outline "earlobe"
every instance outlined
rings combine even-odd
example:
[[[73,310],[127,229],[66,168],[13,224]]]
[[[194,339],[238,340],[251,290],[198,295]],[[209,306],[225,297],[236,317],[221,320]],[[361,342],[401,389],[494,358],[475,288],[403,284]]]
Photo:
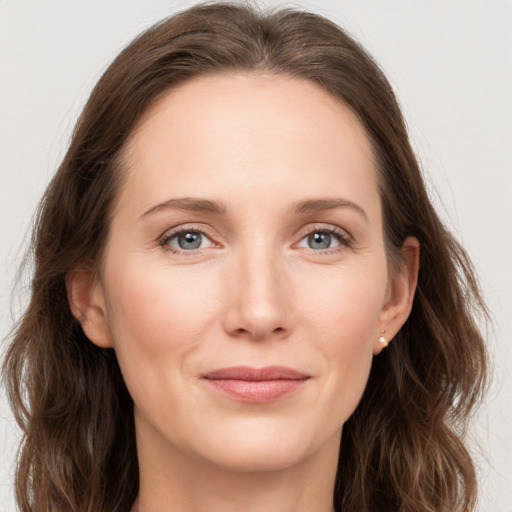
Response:
[[[102,287],[95,277],[93,270],[85,266],[75,266],[67,272],[65,280],[68,300],[72,314],[80,323],[84,332],[90,341],[102,348],[108,348],[113,346],[110,330],[107,319],[105,303]]]
[[[377,354],[388,344],[404,324],[411,312],[418,279],[420,246],[418,240],[414,237],[408,237],[402,246],[401,251],[401,263],[397,272],[390,277],[387,294],[379,319],[379,325],[380,333],[376,333],[376,342],[374,348],[374,353]],[[385,344],[380,341],[384,332],[386,333],[384,338],[386,342]]]

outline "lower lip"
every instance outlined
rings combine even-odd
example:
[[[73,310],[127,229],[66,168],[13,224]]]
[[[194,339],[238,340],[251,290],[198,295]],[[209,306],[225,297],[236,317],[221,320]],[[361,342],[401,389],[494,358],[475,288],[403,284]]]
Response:
[[[282,379],[278,380],[262,381],[250,381],[230,379],[205,379],[211,387],[220,393],[244,402],[261,403],[272,401],[289,394],[297,390],[304,385],[307,379],[291,380]]]

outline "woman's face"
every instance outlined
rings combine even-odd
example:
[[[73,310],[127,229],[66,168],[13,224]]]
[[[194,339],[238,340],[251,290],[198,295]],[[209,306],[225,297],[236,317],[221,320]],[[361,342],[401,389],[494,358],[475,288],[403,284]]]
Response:
[[[82,323],[87,334],[97,345],[114,347],[128,388],[134,400],[138,441],[154,454],[178,453],[223,467],[247,470],[286,468],[328,446],[337,449],[343,424],[354,410],[365,388],[373,355],[380,351],[381,328],[391,338],[405,320],[407,277],[389,277],[384,248],[381,206],[371,148],[362,126],[352,111],[313,83],[283,76],[235,74],[197,78],[169,92],[144,116],[132,136],[126,155],[125,177],[113,217],[100,280],[93,285],[90,296],[93,312]],[[286,367],[273,373],[248,373],[246,368]],[[239,371],[215,372],[235,367],[246,367]]]

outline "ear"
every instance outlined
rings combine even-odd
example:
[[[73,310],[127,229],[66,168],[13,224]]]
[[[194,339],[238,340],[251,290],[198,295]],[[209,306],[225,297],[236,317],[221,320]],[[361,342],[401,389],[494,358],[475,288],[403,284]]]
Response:
[[[382,310],[379,317],[380,331],[375,337],[374,354],[380,353],[385,346],[390,342],[406,321],[411,311],[418,278],[420,246],[419,241],[414,237],[408,237],[404,242],[401,249],[401,261],[398,270],[390,277]],[[381,336],[384,337],[387,343],[382,345],[378,340]]]
[[[111,333],[109,327],[102,286],[98,281],[93,270],[84,265],[77,265],[68,271],[65,279],[68,301],[73,315],[80,323],[84,332],[90,341],[102,348],[108,348],[113,346]]]

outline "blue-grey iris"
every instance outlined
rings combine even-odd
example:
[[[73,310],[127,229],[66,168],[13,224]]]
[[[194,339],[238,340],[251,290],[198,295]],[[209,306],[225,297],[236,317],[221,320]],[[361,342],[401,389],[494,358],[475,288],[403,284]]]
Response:
[[[325,249],[330,247],[331,243],[331,235],[327,233],[321,232],[315,232],[308,235],[308,246],[313,249]]]
[[[192,250],[196,249],[200,247],[202,242],[202,234],[198,232],[186,232],[178,234],[177,239],[177,243],[180,249],[187,250]]]

